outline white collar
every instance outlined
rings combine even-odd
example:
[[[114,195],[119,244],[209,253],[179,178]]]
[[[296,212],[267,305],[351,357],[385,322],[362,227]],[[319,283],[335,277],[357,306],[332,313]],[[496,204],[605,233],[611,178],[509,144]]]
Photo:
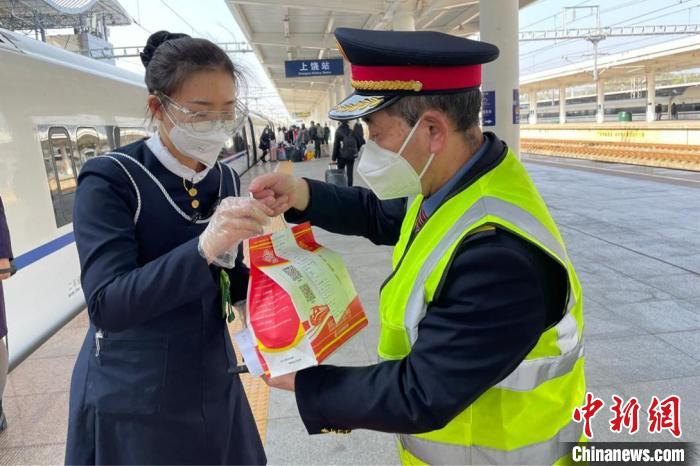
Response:
[[[154,132],[156,133],[145,142],[147,146],[166,169],[177,176],[184,178],[194,184],[196,184],[205,178],[209,172],[211,168],[206,168],[202,171],[198,172],[184,165],[176,158],[172,154],[162,142],[158,132]]]

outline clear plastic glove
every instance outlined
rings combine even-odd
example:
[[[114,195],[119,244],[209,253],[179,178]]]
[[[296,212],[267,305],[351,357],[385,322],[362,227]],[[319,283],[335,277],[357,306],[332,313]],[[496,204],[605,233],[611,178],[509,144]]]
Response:
[[[204,232],[200,236],[198,246],[199,254],[206,259],[209,264],[214,264],[226,268],[234,268],[238,246],[245,239],[262,234],[263,230],[273,212],[265,203],[251,198],[227,197],[221,201]]]

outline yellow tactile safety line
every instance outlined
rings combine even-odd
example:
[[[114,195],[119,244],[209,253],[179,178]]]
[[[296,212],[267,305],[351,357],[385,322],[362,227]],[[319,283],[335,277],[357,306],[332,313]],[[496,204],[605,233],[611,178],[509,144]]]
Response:
[[[521,152],[550,156],[555,156],[618,163],[696,171],[700,171],[700,146],[663,144],[657,143],[625,143],[602,141],[556,140],[543,140],[531,138],[521,138]]]
[[[247,373],[241,375],[241,380],[253,413],[257,427],[263,442],[265,442],[269,403],[269,388],[265,382],[259,377],[254,377]],[[286,223],[281,216],[273,219],[270,224],[265,230],[265,233],[271,233],[286,228]],[[276,171],[286,173],[292,174],[294,170],[292,162],[287,161],[278,163]],[[240,317],[238,318],[229,326],[229,330],[232,335],[240,330],[242,326]],[[244,244],[244,263],[249,266],[248,245],[247,240]],[[236,347],[237,354],[241,354],[240,353]]]
[[[265,382],[259,377],[254,377],[246,373],[240,376],[246,395],[251,407],[253,414],[261,439],[265,442],[267,421],[268,417],[269,395],[269,388]],[[241,319],[237,317],[229,327],[229,331],[232,335],[241,330]],[[236,353],[240,355],[237,346]]]

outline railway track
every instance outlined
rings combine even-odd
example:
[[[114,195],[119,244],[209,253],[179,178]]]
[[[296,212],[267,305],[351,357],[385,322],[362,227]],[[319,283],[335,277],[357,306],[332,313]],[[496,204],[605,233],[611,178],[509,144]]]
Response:
[[[521,152],[526,153],[618,163],[696,171],[700,171],[700,146],[694,145],[683,145],[652,143],[606,142],[566,140],[521,138]]]

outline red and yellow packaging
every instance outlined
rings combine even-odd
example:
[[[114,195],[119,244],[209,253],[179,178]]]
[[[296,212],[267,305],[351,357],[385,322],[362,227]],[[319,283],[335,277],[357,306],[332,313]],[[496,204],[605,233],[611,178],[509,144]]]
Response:
[[[319,364],[367,325],[367,320],[358,296],[341,256],[317,243],[309,222],[271,234],[252,238],[249,242],[250,272],[246,316],[246,327],[236,337],[249,370],[254,375],[266,374],[274,377]]]

